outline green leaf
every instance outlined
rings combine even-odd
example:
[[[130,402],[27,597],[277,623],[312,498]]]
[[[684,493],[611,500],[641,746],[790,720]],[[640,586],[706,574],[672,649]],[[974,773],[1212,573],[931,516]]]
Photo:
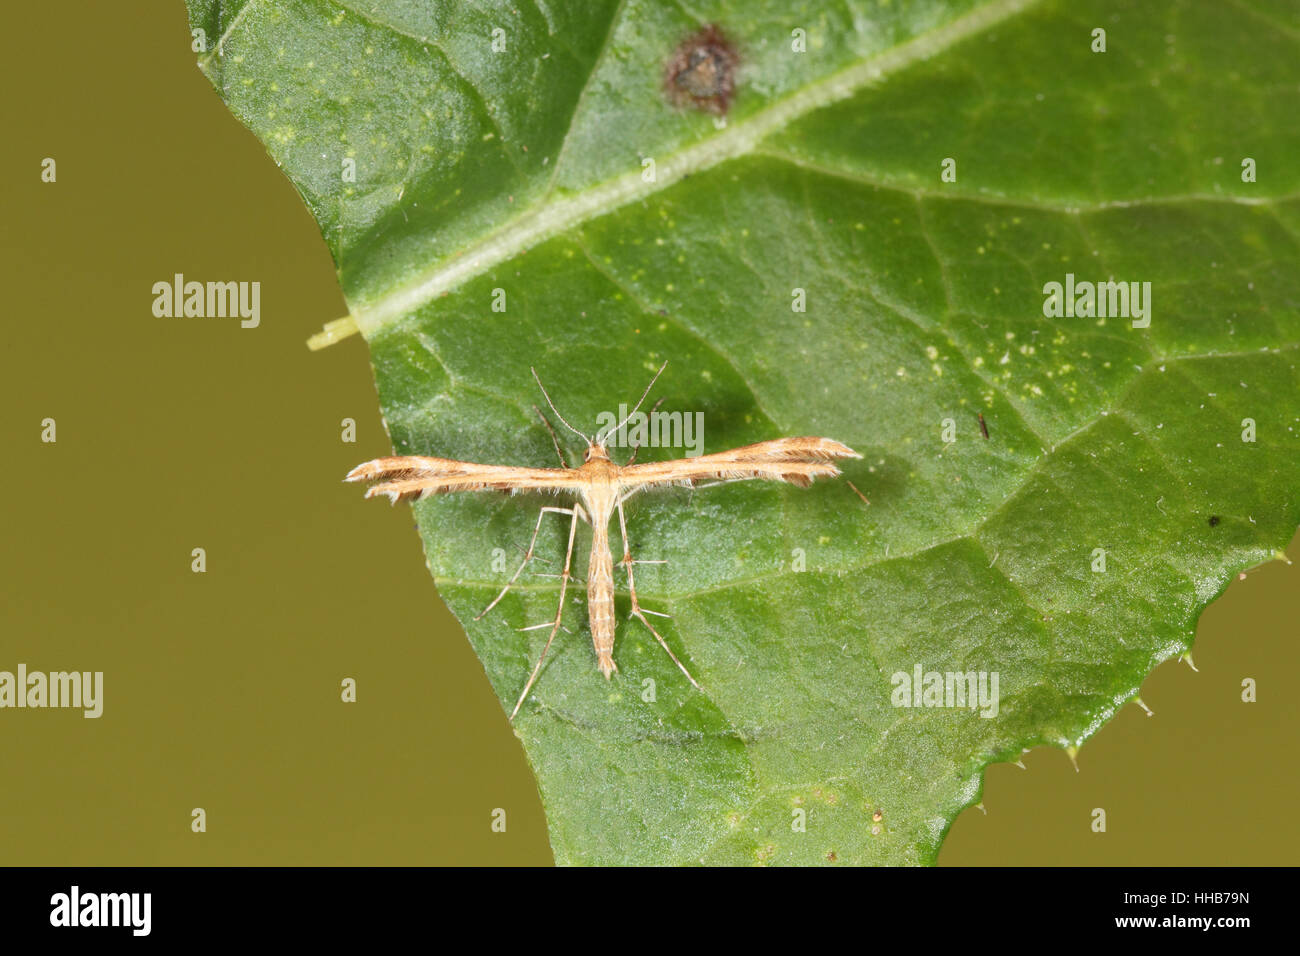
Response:
[[[955,814],[978,799],[983,768],[1040,742],[1075,748],[1136,693],[1151,668],[1190,649],[1197,617],[1236,571],[1274,556],[1300,521],[1297,344],[1300,340],[1300,16],[1291,2],[729,2],[693,4],[580,0],[471,5],[323,0],[190,2],[192,24],[222,44],[199,60],[232,111],[264,141],[320,221],[350,306],[370,348],[383,410],[396,451],[536,467],[555,464],[528,367],[535,365],[563,414],[582,429],[636,397],[663,360],[662,412],[703,413],[705,452],[789,434],[832,436],[866,455],[841,478],[805,490],[748,483],[643,496],[628,514],[634,554],[668,563],[637,568],[642,603],[672,615],[661,630],[704,687],[694,691],[620,599],[615,680],[596,672],[579,585],[545,669],[514,725],[536,773],[559,863],[930,863]],[[547,633],[518,629],[553,617],[558,581],[530,574],[483,621],[472,620],[512,572],[546,498],[458,495],[414,507],[431,571],[509,711]],[[681,39],[712,21],[740,51],[736,96],[725,119],[669,103],[664,69]],[[1044,285],[1080,280],[1151,282],[1149,328],[1123,318],[1045,317]],[[998,673],[999,711],[894,706],[895,675],[922,671]],[[537,552],[558,572],[568,528],[545,516]],[[647,448],[641,457],[677,457],[681,448]],[[956,182],[940,179],[943,159],[956,159]]]

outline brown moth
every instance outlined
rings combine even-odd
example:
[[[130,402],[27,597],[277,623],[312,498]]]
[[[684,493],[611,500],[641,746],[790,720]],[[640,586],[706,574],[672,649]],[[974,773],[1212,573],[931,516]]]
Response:
[[[843,444],[827,438],[801,437],[765,441],[715,454],[669,461],[635,464],[636,448],[626,465],[612,462],[605,443],[637,412],[666,365],[657,372],[635,408],[620,424],[590,437],[570,425],[553,405],[534,368],[533,374],[546,401],[561,423],[588,443],[582,466],[568,467],[551,424],[538,412],[552,437],[562,467],[558,469],[489,465],[425,456],[387,456],[358,465],[345,478],[349,481],[376,481],[365,496],[387,495],[393,503],[451,492],[490,490],[565,493],[578,498],[571,508],[543,507],[521,565],[494,599],[474,620],[482,618],[503,598],[531,560],[544,514],[555,513],[572,517],[555,620],[521,630],[550,629],[548,639],[509,718],[513,721],[537,678],[561,622],[579,518],[592,527],[592,541],[587,580],[589,622],[598,668],[607,680],[617,668],[612,656],[615,641],[613,561],[608,528],[616,511],[624,548],[621,562],[627,574],[632,616],[642,622],[694,687],[700,686],[645,616],[658,613],[641,608],[636,592],[633,565],[653,561],[634,561],[630,553],[623,504],[636,493],[657,486],[699,487],[701,482],[720,483],[758,479],[780,481],[806,488],[816,477],[840,475],[833,459],[862,457]]]

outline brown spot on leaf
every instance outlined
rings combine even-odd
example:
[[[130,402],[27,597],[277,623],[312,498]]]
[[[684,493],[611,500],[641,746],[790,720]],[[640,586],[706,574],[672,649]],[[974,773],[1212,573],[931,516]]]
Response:
[[[667,64],[665,72],[665,90],[670,100],[679,107],[689,107],[721,116],[726,114],[735,92],[735,75],[738,58],[737,52],[718,27],[711,24],[700,29],[683,40]]]

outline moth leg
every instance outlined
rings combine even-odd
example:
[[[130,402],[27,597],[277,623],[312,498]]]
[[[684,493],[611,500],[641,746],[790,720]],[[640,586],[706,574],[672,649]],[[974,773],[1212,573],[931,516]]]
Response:
[[[537,523],[522,563],[500,592],[482,612],[475,616],[474,621],[479,620],[488,614],[504,597],[509,590],[515,583],[527,565],[535,556],[535,544],[544,515],[549,512],[571,515],[575,515],[575,509],[568,509],[549,506],[542,508],[539,513]]]
[[[631,454],[628,460],[623,467],[631,466],[635,461],[640,447],[639,443],[633,444]],[[661,397],[652,407],[648,416],[653,416],[665,399]]]
[[[570,568],[579,516],[584,513],[580,507],[576,505],[573,509],[550,509],[572,514],[564,568],[561,578],[561,586],[555,619],[551,625],[551,630],[540,656],[528,679],[527,683],[508,719],[513,721],[532,687],[537,679],[550,647],[560,627],[568,583],[571,579]]]
[[[627,539],[624,526],[624,535],[625,551],[624,556],[618,563],[623,565],[636,564],[658,564],[663,565],[669,563],[667,559],[631,559],[627,544]],[[635,488],[620,496],[614,504],[621,511],[622,503],[628,500],[641,489]],[[646,613],[652,614],[663,617],[672,617],[664,613],[641,609]]]
[[[560,447],[555,431],[549,421],[536,405],[533,405],[534,410],[537,414],[546,428],[552,439],[554,447],[562,468],[569,468],[569,464],[565,459]]]
[[[631,558],[624,511],[621,498],[617,503],[617,508],[624,547],[624,555],[621,563],[626,566],[631,604],[631,615],[637,618],[653,635],[661,646],[694,687],[703,690],[698,683],[668,645],[664,639],[650,623],[644,614],[658,612],[646,612],[640,607],[635,588],[633,566],[636,562]]]

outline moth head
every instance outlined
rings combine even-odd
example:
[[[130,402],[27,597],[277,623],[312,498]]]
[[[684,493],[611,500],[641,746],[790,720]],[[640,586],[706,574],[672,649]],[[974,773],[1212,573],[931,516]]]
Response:
[[[631,413],[619,423],[592,436],[588,436],[576,429],[559,413],[541,381],[535,368],[530,369],[548,405],[564,426],[587,442],[587,448],[584,454],[584,462],[599,461],[610,461],[606,443],[610,436],[616,435],[623,426],[636,414],[666,366],[666,361],[657,371]],[[556,446],[558,452],[558,442]]]

